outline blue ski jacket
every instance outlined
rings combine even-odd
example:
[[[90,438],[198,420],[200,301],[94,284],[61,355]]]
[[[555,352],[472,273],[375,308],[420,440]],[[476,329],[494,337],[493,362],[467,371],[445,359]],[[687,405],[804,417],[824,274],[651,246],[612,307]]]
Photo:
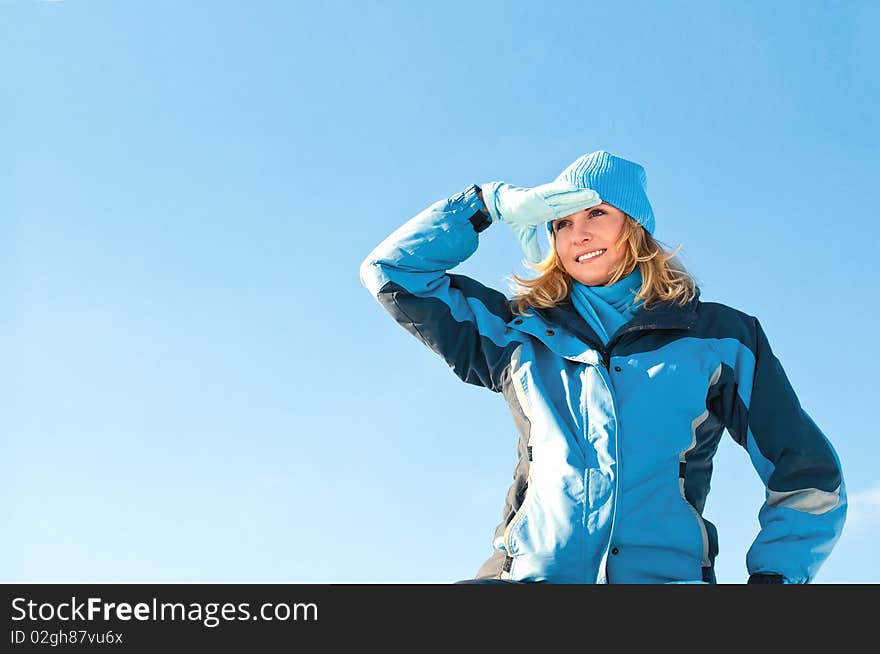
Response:
[[[840,462],[828,439],[801,406],[757,319],[724,304],[694,300],[684,306],[669,302],[640,312],[613,335],[606,347],[569,302],[515,316],[507,296],[468,277],[447,272],[476,252],[480,233],[491,225],[473,184],[460,193],[430,205],[391,234],[369,254],[360,267],[360,280],[397,322],[443,358],[461,380],[503,394],[519,431],[518,461],[492,545],[494,554],[478,569],[477,577],[555,583],[715,583],[714,561],[719,549],[716,527],[702,515],[710,485],[714,456],[724,429],[745,449],[767,492],[759,513],[760,530],[745,558],[749,574],[781,575],[783,583],[810,583],[839,538],[846,515],[846,495]]]

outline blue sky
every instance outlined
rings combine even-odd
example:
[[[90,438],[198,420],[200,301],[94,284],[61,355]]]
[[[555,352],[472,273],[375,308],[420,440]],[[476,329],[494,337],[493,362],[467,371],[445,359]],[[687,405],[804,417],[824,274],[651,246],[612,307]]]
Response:
[[[604,149],[644,164],[660,241],[676,246],[708,300],[723,302],[759,318],[804,407],[831,440],[843,462],[852,508],[843,534],[816,583],[880,582],[880,477],[873,342],[880,320],[874,296],[880,99],[880,5],[873,2],[445,2],[438,6],[399,2],[41,2],[0,0],[0,262],[0,295],[8,309],[0,320],[0,346],[7,374],[0,376],[0,532],[0,581],[444,583],[471,577],[488,555],[516,460],[516,430],[502,397],[460,382],[441,360],[392,321],[359,282],[358,267],[368,252],[396,227],[428,205],[474,184],[499,179],[522,187],[545,183],[582,153]],[[741,584],[764,490],[745,453],[728,435],[720,447],[705,515],[719,527],[718,581]],[[482,234],[479,251],[455,271],[507,291],[509,274],[525,272],[514,236],[497,224]]]

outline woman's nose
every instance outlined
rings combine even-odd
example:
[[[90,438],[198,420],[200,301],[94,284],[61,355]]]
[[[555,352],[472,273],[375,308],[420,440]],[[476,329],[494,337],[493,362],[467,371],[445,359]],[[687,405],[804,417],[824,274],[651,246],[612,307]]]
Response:
[[[580,220],[575,223],[575,234],[579,240],[584,240],[592,238],[592,229],[587,220]]]

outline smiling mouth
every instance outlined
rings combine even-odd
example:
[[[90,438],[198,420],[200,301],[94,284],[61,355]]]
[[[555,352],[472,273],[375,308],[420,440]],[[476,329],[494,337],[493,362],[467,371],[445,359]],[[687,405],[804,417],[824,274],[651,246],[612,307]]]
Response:
[[[587,263],[596,259],[602,256],[608,249],[601,249],[596,251],[582,255],[575,260],[579,263]]]

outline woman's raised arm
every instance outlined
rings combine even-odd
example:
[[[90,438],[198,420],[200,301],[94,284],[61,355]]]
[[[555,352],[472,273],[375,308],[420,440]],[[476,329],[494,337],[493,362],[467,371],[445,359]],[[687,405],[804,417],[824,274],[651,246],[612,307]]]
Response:
[[[513,351],[522,342],[523,334],[507,328],[507,322],[513,318],[506,295],[467,277],[447,272],[471,256],[478,247],[480,233],[492,224],[479,195],[480,188],[473,184],[465,190],[449,198],[435,202],[407,221],[379,244],[360,265],[360,281],[397,322],[443,358],[461,380],[500,392],[502,375]]]

